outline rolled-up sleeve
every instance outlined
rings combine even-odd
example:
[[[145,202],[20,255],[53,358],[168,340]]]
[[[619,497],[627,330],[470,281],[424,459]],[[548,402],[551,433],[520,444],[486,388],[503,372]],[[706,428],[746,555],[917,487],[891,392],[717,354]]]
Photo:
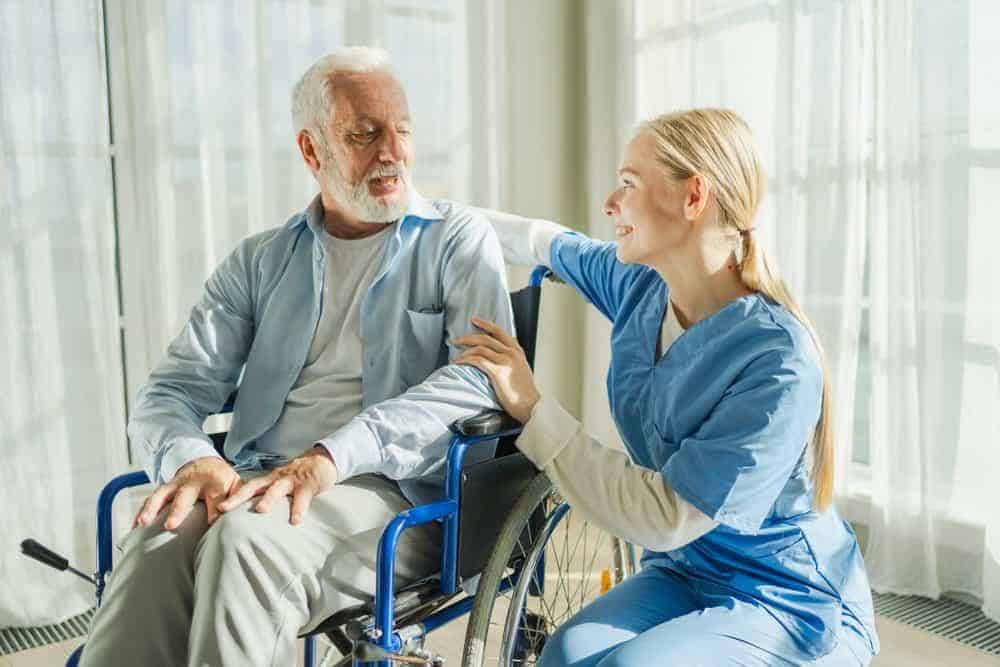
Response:
[[[757,533],[802,457],[815,428],[821,407],[822,371],[815,363],[789,345],[786,350],[776,349],[761,355],[746,367],[695,433],[681,441],[678,449],[664,465],[663,475],[682,497],[718,522],[747,533]]]

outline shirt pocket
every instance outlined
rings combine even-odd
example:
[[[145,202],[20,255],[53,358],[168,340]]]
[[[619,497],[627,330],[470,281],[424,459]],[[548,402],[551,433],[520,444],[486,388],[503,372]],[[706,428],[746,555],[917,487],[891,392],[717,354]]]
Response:
[[[400,352],[400,376],[407,388],[420,383],[447,361],[446,348],[444,342],[445,316],[444,312],[420,312],[406,308],[406,317],[403,324],[402,345]]]

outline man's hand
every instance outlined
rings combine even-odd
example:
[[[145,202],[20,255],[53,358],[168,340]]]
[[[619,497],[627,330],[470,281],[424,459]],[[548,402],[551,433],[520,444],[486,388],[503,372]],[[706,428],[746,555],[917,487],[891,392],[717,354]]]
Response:
[[[338,479],[338,470],[329,453],[321,446],[316,446],[283,466],[276,468],[266,475],[249,480],[219,506],[219,510],[226,513],[255,496],[264,494],[255,507],[255,511],[262,513],[268,512],[274,503],[287,496],[292,496],[289,522],[294,525],[299,523],[310,505],[313,497],[332,488]]]
[[[148,526],[155,520],[160,511],[166,504],[170,502],[170,512],[164,525],[166,530],[174,530],[182,524],[198,500],[204,500],[206,507],[209,526],[219,517],[218,503],[239,487],[241,481],[239,476],[225,460],[217,457],[202,457],[189,462],[178,470],[173,480],[158,487],[144,502],[133,522],[133,528],[137,525]]]

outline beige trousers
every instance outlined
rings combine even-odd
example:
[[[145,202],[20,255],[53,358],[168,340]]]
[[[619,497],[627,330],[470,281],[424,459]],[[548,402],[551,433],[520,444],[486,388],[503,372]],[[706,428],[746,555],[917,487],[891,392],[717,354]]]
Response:
[[[163,530],[164,511],[153,525],[132,530],[122,544],[124,554],[115,566],[101,606],[94,619],[81,663],[85,667],[118,665],[169,666],[269,665],[294,666],[297,636],[339,610],[358,603],[374,594],[377,544],[386,524],[399,512],[410,506],[393,482],[370,474],[346,481],[314,499],[301,524],[291,526],[287,499],[265,515],[250,511],[252,502],[222,516],[211,528],[207,528],[204,505],[199,503],[175,533]],[[397,549],[397,585],[431,574],[439,568],[440,533],[436,524],[406,530]]]

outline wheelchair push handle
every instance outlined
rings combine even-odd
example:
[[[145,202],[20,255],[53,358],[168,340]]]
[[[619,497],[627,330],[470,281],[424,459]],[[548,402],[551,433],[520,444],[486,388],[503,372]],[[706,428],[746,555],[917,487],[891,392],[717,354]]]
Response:
[[[96,584],[95,579],[76,569],[69,565],[68,559],[49,549],[40,543],[33,539],[26,539],[21,542],[21,550],[23,554],[46,565],[61,571],[69,570],[71,572],[93,584]]]

